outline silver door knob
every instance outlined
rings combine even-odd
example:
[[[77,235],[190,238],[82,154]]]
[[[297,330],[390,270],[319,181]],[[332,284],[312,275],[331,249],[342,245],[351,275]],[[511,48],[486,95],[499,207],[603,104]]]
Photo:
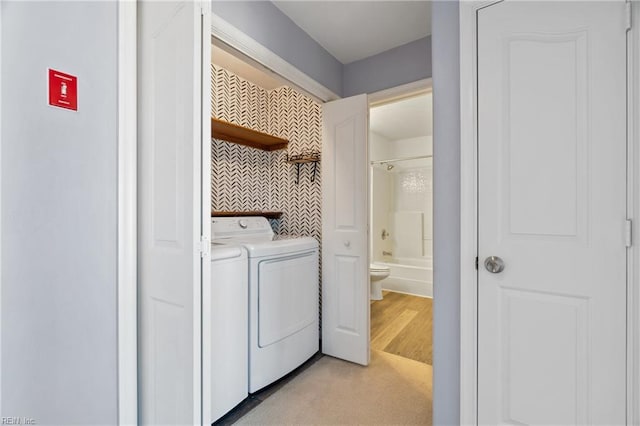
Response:
[[[494,273],[499,273],[503,271],[504,269],[504,262],[500,257],[496,256],[490,256],[485,259],[484,264],[485,268],[490,272],[496,274]]]

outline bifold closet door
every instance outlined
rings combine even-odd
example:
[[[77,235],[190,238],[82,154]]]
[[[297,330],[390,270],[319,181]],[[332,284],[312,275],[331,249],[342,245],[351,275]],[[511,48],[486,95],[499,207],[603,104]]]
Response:
[[[201,252],[200,240],[203,230],[203,181],[209,180],[203,160],[203,137],[209,143],[206,132],[210,117],[203,117],[211,100],[203,101],[203,93],[209,93],[203,70],[203,46],[209,47],[208,27],[203,28],[209,8],[203,8],[201,2],[185,1],[142,1],[138,3],[138,149],[138,190],[139,328],[139,416],[141,424],[203,425],[202,382],[202,277],[208,277],[210,264],[208,251]]]

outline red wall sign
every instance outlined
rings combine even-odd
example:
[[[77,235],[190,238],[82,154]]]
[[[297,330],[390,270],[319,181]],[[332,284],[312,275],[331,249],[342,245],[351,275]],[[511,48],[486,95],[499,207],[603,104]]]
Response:
[[[49,104],[53,106],[64,108],[77,111],[77,77],[51,69],[49,69]]]

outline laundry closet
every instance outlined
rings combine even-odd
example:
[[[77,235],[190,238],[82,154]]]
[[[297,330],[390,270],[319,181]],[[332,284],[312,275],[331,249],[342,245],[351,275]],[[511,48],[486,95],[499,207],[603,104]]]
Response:
[[[212,89],[211,148],[211,223],[212,261],[211,265],[212,359],[212,422],[217,420],[252,393],[256,392],[291,372],[319,351],[320,283],[321,184],[319,167],[322,129],[321,105],[311,98],[240,62],[228,53],[217,49],[211,56],[222,61],[211,66]],[[237,74],[233,70],[265,82],[266,88]],[[233,272],[230,268],[232,261],[237,266]],[[231,258],[231,249],[238,252]]]

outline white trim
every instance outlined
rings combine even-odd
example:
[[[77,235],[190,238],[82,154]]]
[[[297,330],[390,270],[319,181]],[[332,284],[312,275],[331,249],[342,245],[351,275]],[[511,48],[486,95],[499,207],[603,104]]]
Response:
[[[211,113],[211,96],[210,37],[207,31],[210,27],[211,7],[211,1],[203,0],[202,5],[203,10],[202,25],[203,37],[201,45],[202,50],[201,95],[202,124],[201,135],[201,183],[202,187],[201,198],[201,231],[203,236],[208,238],[211,234],[211,129],[210,121]],[[212,397],[211,393],[212,367],[212,343],[210,338],[212,334],[211,289],[211,262],[210,251],[202,259],[202,274],[201,309],[202,321],[201,336],[202,365],[201,369],[202,379],[202,425],[211,425],[212,415]]]
[[[640,131],[640,65],[640,33],[640,2],[632,1],[632,28],[628,35],[629,75],[628,83],[630,92],[628,117],[633,118],[629,124],[629,176],[630,182],[628,194],[629,194],[628,214],[635,222],[633,231],[632,247],[630,251],[631,268],[629,276],[631,280],[628,287],[628,311],[627,320],[629,325],[627,329],[628,347],[628,363],[627,424],[640,424],[640,337],[640,284],[640,250],[635,249],[640,243],[640,199],[637,195],[640,190]]]
[[[235,49],[303,89],[313,95],[325,102],[341,98],[329,89],[316,81],[282,58],[238,29],[234,26],[212,12],[211,17],[211,32],[212,36]]]
[[[431,92],[433,85],[432,78],[428,78],[382,90],[369,94],[368,98],[370,107],[394,101],[408,96]]]
[[[117,288],[118,300],[117,327],[118,341],[118,425],[136,425],[138,420],[137,404],[138,398],[137,373],[137,70],[136,66],[137,62],[137,14],[136,3],[126,0],[118,0],[118,224],[118,268]]]
[[[477,136],[476,131],[477,116],[476,105],[477,83],[476,77],[477,71],[477,51],[476,14],[479,9],[496,2],[495,0],[477,2],[460,2],[460,119],[461,123],[460,146],[461,185],[460,214],[461,218],[460,229],[460,259],[461,263],[460,278],[460,317],[460,424],[477,424],[477,281],[477,271],[475,267],[475,259],[477,255]]]
[[[2,272],[2,246],[1,242],[2,230],[1,223],[2,225],[2,201],[1,186],[2,178],[1,180],[2,170],[1,166],[2,154],[1,156],[2,148],[2,112],[1,101],[0,103],[0,308],[2,305],[2,278],[1,280]],[[0,69],[2,69],[2,13],[4,2],[0,2]],[[1,307],[0,310],[0,377],[2,377],[2,330]],[[0,386],[0,416],[3,412],[2,407],[2,386]],[[0,74],[0,101],[2,98],[2,80]]]
[[[204,299],[209,286],[210,274],[210,251],[201,252],[200,240],[209,225],[210,211],[204,213],[204,200],[210,199],[210,191],[206,193],[210,180],[210,162],[208,166],[205,160],[210,161],[210,155],[204,153],[208,146],[210,150],[210,122],[211,118],[210,107],[210,68],[211,36],[209,32],[210,24],[210,4],[205,0],[200,0],[194,10],[193,57],[200,61],[194,65],[193,74],[194,88],[193,111],[194,126],[193,131],[194,138],[193,159],[193,235],[195,244],[194,249],[193,276],[193,363],[192,389],[193,401],[193,425],[210,425],[210,398],[205,401],[205,392],[208,396],[210,375],[205,375],[205,368],[210,369],[210,363],[203,359],[207,351],[204,346],[206,341],[205,329],[206,307],[210,305]]]

